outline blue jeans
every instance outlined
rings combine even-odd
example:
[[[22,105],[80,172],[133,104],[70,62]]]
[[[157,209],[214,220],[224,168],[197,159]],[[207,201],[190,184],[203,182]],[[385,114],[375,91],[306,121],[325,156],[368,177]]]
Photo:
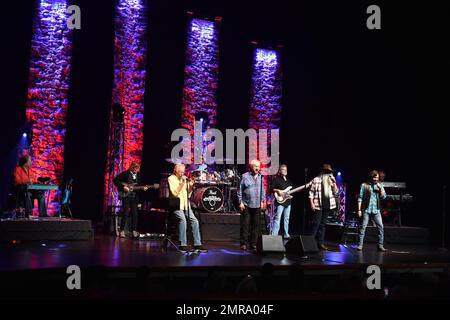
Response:
[[[278,235],[278,234],[280,227],[281,216],[284,215],[284,237],[287,238],[289,237],[289,220],[291,208],[291,205],[285,207],[281,205],[277,205],[276,208],[276,213],[275,217],[272,231],[272,235]]]
[[[179,240],[181,246],[187,246],[187,239],[186,232],[187,228],[186,217],[188,217],[191,227],[193,235],[194,241],[194,246],[201,246],[201,239],[199,229],[199,223],[197,219],[193,213],[191,208],[189,208],[188,213],[182,210],[178,210],[174,211],[174,214],[179,221],[178,232],[179,230]]]
[[[362,246],[364,241],[365,231],[370,217],[373,217],[376,224],[378,236],[378,244],[379,246],[383,246],[384,238],[384,229],[382,220],[381,213],[369,213],[365,212],[362,218],[362,222],[359,233],[359,246]]]

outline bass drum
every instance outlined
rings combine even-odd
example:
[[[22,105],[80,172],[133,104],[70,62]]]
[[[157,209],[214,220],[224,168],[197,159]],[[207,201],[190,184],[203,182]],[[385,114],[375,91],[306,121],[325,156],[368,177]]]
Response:
[[[218,188],[214,186],[207,186],[209,187],[204,187],[196,189],[191,196],[191,200],[193,207],[199,210],[209,212],[216,212],[220,210],[223,206],[224,201],[224,197],[222,191]]]

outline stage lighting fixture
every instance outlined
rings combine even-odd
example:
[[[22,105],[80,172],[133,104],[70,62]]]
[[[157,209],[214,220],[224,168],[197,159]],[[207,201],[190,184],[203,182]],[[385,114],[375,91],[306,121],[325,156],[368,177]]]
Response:
[[[24,138],[28,137],[27,136],[27,133],[23,133],[22,136]]]

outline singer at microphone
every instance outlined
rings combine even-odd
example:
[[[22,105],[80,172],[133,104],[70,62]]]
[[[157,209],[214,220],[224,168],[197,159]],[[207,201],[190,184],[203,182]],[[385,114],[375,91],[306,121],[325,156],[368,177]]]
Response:
[[[189,198],[192,190],[193,182],[191,179],[187,185],[188,178],[185,174],[185,164],[176,164],[172,175],[168,177],[169,193],[169,197],[174,199],[175,198],[179,199],[179,206],[173,210],[173,215],[178,219],[178,232],[180,244],[179,251],[184,253],[188,251],[187,232],[187,224],[190,224],[194,242],[194,251],[199,252],[207,252],[207,250],[202,247],[201,238],[199,227],[199,223],[193,212],[189,202]]]
[[[379,175],[376,170],[372,170],[369,174],[367,182],[361,184],[358,200],[358,217],[363,217],[359,232],[359,244],[356,250],[361,251],[363,248],[363,244],[365,235],[365,231],[369,220],[374,219],[377,228],[378,240],[378,251],[387,251],[384,247],[384,228],[381,213],[381,209],[380,200],[386,198],[386,193],[383,187],[379,182]]]

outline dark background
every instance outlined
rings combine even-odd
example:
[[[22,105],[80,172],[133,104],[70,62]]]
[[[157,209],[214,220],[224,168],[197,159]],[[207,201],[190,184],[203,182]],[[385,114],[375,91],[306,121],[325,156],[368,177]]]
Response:
[[[283,104],[281,130],[281,162],[289,164],[289,175],[297,185],[304,181],[304,167],[309,168],[309,178],[316,174],[321,163],[328,162],[341,171],[349,189],[348,198],[350,209],[354,207],[354,196],[360,183],[371,169],[385,169],[388,181],[407,181],[409,193],[415,196],[414,205],[404,217],[405,224],[432,227],[434,241],[440,241],[442,187],[449,180],[449,131],[445,109],[450,105],[445,93],[448,88],[448,53],[444,44],[448,39],[445,22],[450,12],[436,3],[401,1],[178,1],[149,0],[148,54],[145,108],[143,179],[147,182],[158,182],[161,173],[171,169],[163,159],[169,156],[164,147],[174,129],[180,126],[180,117],[187,32],[187,11],[223,17],[220,35],[220,59],[218,128],[247,128],[253,51],[250,41],[283,46],[281,57],[283,73]],[[103,187],[113,75],[113,35],[114,1],[72,1],[82,8],[82,29],[74,31],[71,83],[65,152],[65,176],[74,178],[73,211],[77,217],[100,220],[102,215]],[[7,3],[2,10],[2,97],[0,134],[2,200],[6,192],[11,168],[14,163],[14,148],[19,140],[24,122],[34,1]],[[382,30],[366,29],[366,7],[374,3],[381,7]],[[291,216],[293,229],[298,231],[304,200],[297,195]]]

